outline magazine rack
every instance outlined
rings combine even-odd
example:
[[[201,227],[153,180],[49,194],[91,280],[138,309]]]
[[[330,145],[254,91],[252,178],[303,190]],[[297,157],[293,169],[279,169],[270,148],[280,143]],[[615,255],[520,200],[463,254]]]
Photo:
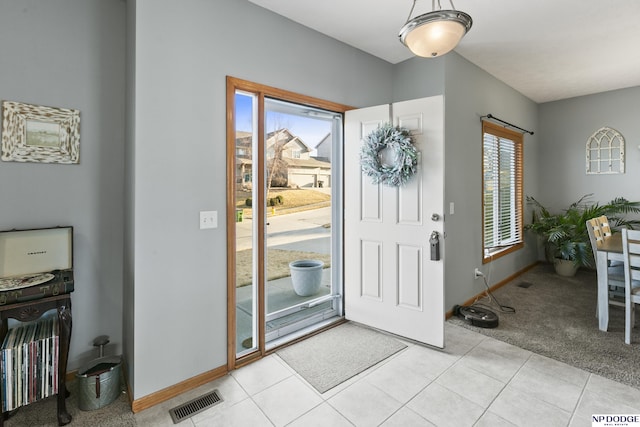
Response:
[[[36,320],[49,310],[56,309],[59,322],[59,349],[58,370],[57,418],[60,426],[70,423],[72,418],[66,408],[66,398],[69,394],[66,385],[66,369],[68,358],[72,324],[71,305],[71,294],[61,294],[31,301],[14,303],[0,306],[0,344],[8,332],[8,319],[11,318],[21,322],[27,322]],[[7,412],[0,416],[0,427],[3,427]],[[0,399],[3,398],[0,388]]]

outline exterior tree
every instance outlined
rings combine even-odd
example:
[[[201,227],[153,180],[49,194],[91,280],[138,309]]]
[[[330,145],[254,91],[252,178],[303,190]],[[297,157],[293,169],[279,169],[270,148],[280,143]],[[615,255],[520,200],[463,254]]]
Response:
[[[267,192],[270,191],[274,183],[278,186],[286,186],[287,182],[287,163],[283,160],[282,155],[284,149],[289,140],[287,137],[288,133],[283,129],[274,132],[271,137],[275,141],[267,151]]]

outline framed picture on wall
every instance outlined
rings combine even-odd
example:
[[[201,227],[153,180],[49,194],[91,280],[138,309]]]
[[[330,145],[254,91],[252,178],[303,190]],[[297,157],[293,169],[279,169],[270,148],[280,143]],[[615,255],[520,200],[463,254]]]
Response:
[[[2,138],[1,159],[4,161],[75,164],[79,163],[80,125],[80,110],[41,106],[11,101],[2,101]]]

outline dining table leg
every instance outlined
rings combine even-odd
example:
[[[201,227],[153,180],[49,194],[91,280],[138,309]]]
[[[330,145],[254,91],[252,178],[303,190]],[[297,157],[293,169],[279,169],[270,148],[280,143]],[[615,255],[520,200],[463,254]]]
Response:
[[[597,252],[596,260],[597,276],[597,305],[599,329],[606,332],[608,328],[609,309],[608,294],[608,269],[607,254],[603,252]]]

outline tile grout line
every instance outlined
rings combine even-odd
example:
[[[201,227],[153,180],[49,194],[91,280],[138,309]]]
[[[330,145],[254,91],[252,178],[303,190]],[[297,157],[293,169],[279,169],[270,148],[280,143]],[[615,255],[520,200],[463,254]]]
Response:
[[[322,398],[322,402],[312,408],[304,414],[300,415],[297,419],[321,405],[326,404],[340,415],[344,419],[351,424],[355,426],[348,418],[333,405],[328,401],[358,383],[365,380],[370,375],[385,365],[397,356],[403,353],[416,344],[410,343],[402,343],[406,345],[406,347],[388,357],[353,377],[345,381],[345,382],[360,376],[352,383],[329,397],[325,397],[314,388],[297,373],[295,375],[306,385]],[[389,398],[395,400],[395,398],[374,384],[368,383],[371,386],[385,394]],[[405,404],[401,404],[399,408],[381,422],[381,424],[385,422],[400,410],[406,406],[406,402]],[[423,419],[425,418],[417,414],[416,414]],[[410,400],[413,399],[414,395]]]
[[[270,418],[268,416],[260,406],[253,398],[254,396],[267,390],[293,377],[300,381],[305,387],[321,398],[321,402],[314,406],[287,423],[284,425],[289,425],[325,403],[329,404],[327,400],[312,386],[281,358],[278,356],[274,358],[290,372],[290,375],[262,390],[252,395],[247,394],[252,401],[271,423],[276,426],[275,422]],[[337,412],[346,420],[349,421],[344,415],[340,413],[337,409],[330,405]]]
[[[529,351],[529,354],[525,361],[522,364],[504,385],[491,401],[484,409],[483,412],[474,423],[475,426],[479,421],[489,410],[489,409],[498,398],[505,390],[509,385],[513,379],[529,360],[530,360],[534,353]],[[511,424],[511,420],[507,420],[503,417],[499,415],[495,414],[497,416],[502,419],[503,419]],[[490,339],[490,337],[487,337],[481,341],[478,345],[486,340]],[[500,380],[496,379],[497,381],[501,382]]]
[[[582,389],[579,397],[574,407],[571,411],[556,405],[555,403],[542,400],[542,401],[551,405],[552,406],[565,412],[570,412],[572,416],[576,409],[580,399],[584,392],[588,383],[589,379],[593,374],[582,370],[588,374],[587,380],[581,387]],[[576,385],[562,378],[554,378],[554,380],[562,382],[571,386]],[[534,367],[528,368],[542,375],[547,375],[546,373],[539,370]],[[564,362],[556,360],[557,359],[547,358],[552,361],[570,366]],[[547,357],[536,353],[533,353],[532,356]],[[581,369],[577,368],[573,367],[576,369]]]
[[[575,418],[577,410],[581,403],[585,394],[586,390],[586,389],[594,374],[590,373],[589,373],[588,377],[583,386],[582,390],[578,399],[577,400],[575,405],[568,423],[567,426],[570,426]]]
[[[271,424],[271,425],[275,427],[276,425],[273,420],[269,417],[263,409],[253,398],[254,397],[250,395],[248,398],[257,408]]]
[[[240,382],[236,377],[229,373],[228,375],[233,378],[238,385],[245,393],[247,397],[237,402],[230,406],[231,407],[235,406],[238,404],[247,400],[250,400],[264,416],[274,427],[277,425],[273,421],[265,412],[259,404],[255,401],[254,396],[278,384],[294,375],[290,373],[290,375],[263,389],[259,391],[252,395],[247,390]]]
[[[246,395],[246,397],[240,400],[229,407],[230,408],[237,405],[238,404],[247,400],[250,400],[258,409],[272,425],[276,426],[273,422],[262,409],[253,398],[253,397],[245,388],[236,377],[229,373],[228,375],[230,376],[243,391]]]
[[[500,390],[484,409],[478,418],[473,424],[475,427],[478,423],[487,412],[491,406],[502,393],[508,387],[511,382],[524,366],[531,358],[535,353],[529,351],[529,354],[525,360],[509,379]],[[455,363],[451,367],[458,364],[464,357],[481,344],[486,341],[495,339],[484,335],[484,338],[480,341]],[[503,417],[496,414],[496,416],[510,423],[512,422],[507,420]],[[498,379],[494,378],[497,382],[503,382]],[[483,374],[485,372],[477,371]],[[469,368],[470,369],[475,371],[475,369]],[[456,392],[452,390],[454,393]]]
[[[430,420],[417,413],[407,406],[413,400],[428,387],[436,382],[440,377],[460,363],[460,361],[472,351],[485,341],[489,339],[489,337],[484,337],[480,341],[458,357],[457,360],[448,367],[442,371],[439,375],[435,376],[429,383],[422,388],[410,399],[404,404],[401,407],[398,411],[402,408],[406,407],[406,409],[410,410],[428,422],[433,424]],[[455,391],[447,388],[448,390],[464,399],[469,400]],[[478,419],[483,416],[485,411],[483,413]]]

